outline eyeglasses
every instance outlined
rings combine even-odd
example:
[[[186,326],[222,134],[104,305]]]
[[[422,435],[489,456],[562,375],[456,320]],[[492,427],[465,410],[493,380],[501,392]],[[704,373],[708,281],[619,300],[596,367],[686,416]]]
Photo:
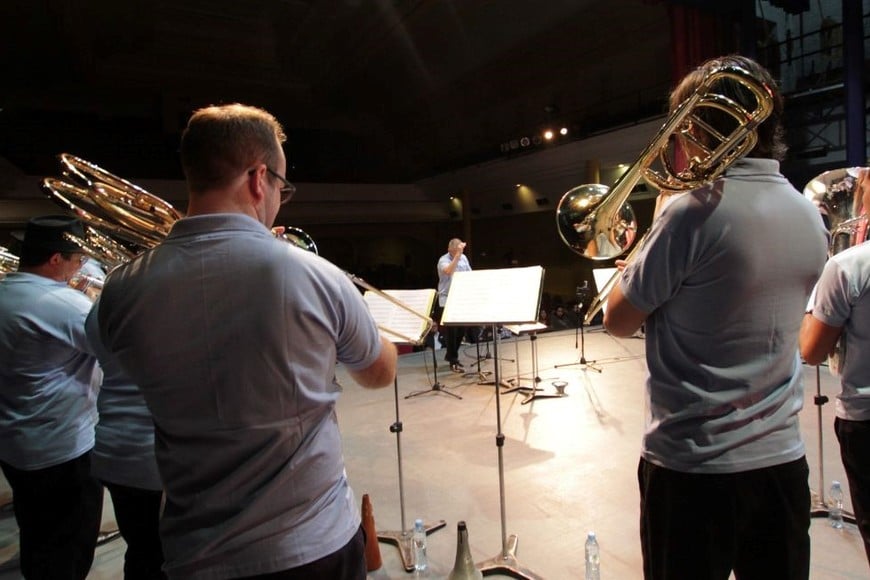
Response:
[[[85,253],[60,253],[64,260],[70,261],[77,260],[80,265],[86,261],[88,257]]]
[[[280,196],[280,202],[282,205],[290,201],[296,191],[296,187],[285,178],[267,166],[266,169],[269,174],[281,181],[282,186],[279,190]]]

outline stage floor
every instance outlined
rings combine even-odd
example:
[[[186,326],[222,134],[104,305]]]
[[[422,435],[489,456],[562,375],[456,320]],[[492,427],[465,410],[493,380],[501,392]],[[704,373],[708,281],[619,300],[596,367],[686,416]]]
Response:
[[[594,327],[580,339],[575,331],[544,333],[536,339],[538,383],[534,371],[529,336],[499,340],[500,377],[506,386],[480,383],[477,361],[478,345],[484,358],[478,368],[491,373],[496,361],[494,344],[462,345],[461,358],[470,375],[451,374],[440,349],[437,353],[437,385],[431,351],[401,355],[397,386],[369,391],[357,386],[340,367],[337,374],[344,390],[338,406],[348,476],[358,499],[369,493],[379,533],[411,528],[416,517],[432,525],[443,520],[446,525],[429,533],[428,548],[432,578],[445,578],[454,564],[457,521],[466,520],[472,554],[477,563],[500,557],[511,536],[517,536],[516,566],[532,575],[558,580],[583,576],[583,547],[587,531],[595,530],[601,549],[602,578],[634,580],[642,577],[636,474],[644,418],[643,385],[646,374],[643,339],[617,339]],[[824,518],[814,518],[811,527],[811,579],[868,579],[868,564],[855,526],[847,524],[844,530],[833,530]],[[818,492],[820,473],[816,367],[805,367],[805,404],[801,420],[810,468],[810,487]],[[852,509],[833,429],[833,402],[821,406],[824,486],[838,478],[847,489],[846,508]],[[104,580],[122,578],[124,540],[116,540],[99,548],[89,579]],[[371,580],[407,578],[398,548],[387,542],[379,543],[384,566],[368,575]],[[14,558],[17,550],[17,531],[10,510],[0,513],[0,563]],[[564,396],[528,400],[529,391],[507,392],[519,374],[521,387],[539,386],[539,395],[557,395],[555,383],[564,382]],[[818,374],[822,393],[833,399],[838,390],[837,382],[823,367]],[[504,503],[500,502],[499,450],[496,443],[499,414],[501,418]],[[104,528],[113,527],[111,504],[107,496]],[[404,519],[401,508],[399,478],[399,447],[404,495]],[[390,429],[397,421],[397,408],[402,427],[400,438]],[[7,566],[0,580],[21,577]],[[582,343],[586,360],[597,367],[580,364]],[[0,477],[0,493],[9,493],[5,482]]]

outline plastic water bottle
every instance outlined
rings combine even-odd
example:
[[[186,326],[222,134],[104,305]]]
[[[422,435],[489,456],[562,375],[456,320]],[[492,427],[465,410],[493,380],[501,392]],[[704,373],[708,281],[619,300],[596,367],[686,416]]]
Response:
[[[585,542],[585,580],[600,580],[600,551],[595,532],[590,531]]]
[[[428,572],[428,564],[426,547],[427,539],[426,532],[422,519],[416,519],[415,522],[413,535],[414,563],[415,577],[424,577]]]
[[[840,481],[833,481],[830,490],[830,499],[831,505],[829,513],[829,521],[832,528],[839,529],[843,529],[843,516],[844,496],[842,487]]]

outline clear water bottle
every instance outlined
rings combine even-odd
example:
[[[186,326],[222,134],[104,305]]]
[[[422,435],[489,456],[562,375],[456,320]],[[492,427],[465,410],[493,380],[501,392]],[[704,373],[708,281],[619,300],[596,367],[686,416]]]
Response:
[[[830,490],[830,501],[829,522],[831,526],[836,529],[843,529],[843,518],[844,496],[842,487],[840,481],[833,481]]]
[[[412,541],[413,541],[414,561],[414,569],[416,577],[423,577],[427,574],[428,570],[427,550],[426,546],[427,540],[426,532],[422,519],[416,519],[415,522]]]
[[[589,531],[585,544],[585,580],[600,580],[600,551],[595,532]]]

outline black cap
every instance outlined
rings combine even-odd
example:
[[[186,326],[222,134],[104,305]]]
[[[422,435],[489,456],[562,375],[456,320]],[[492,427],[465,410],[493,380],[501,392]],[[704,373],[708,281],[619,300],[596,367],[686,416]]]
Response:
[[[27,224],[22,243],[22,253],[29,248],[56,252],[71,253],[82,252],[81,247],[69,240],[67,233],[80,239],[84,238],[84,226],[78,219],[62,215],[51,215],[32,218]]]

